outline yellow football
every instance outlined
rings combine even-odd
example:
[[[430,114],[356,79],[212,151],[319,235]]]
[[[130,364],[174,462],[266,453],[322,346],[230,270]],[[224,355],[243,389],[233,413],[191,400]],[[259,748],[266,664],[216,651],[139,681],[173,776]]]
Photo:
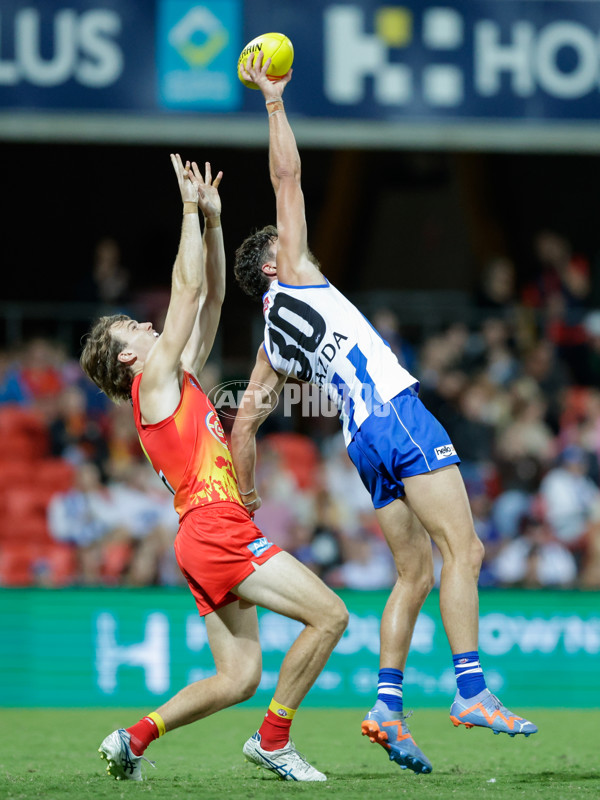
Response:
[[[294,51],[292,43],[288,37],[280,33],[267,33],[258,36],[248,43],[243,49],[239,57],[237,70],[240,81],[247,87],[251,89],[259,89],[254,82],[245,80],[240,73],[240,67],[247,64],[248,56],[253,56],[251,64],[254,64],[254,58],[261,50],[263,54],[263,63],[271,57],[271,63],[267,72],[268,80],[276,81],[287,74],[293,63]]]

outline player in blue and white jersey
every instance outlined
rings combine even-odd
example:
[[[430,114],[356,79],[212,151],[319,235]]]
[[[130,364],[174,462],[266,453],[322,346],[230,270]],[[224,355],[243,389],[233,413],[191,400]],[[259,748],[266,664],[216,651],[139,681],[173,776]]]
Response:
[[[478,576],[484,549],[475,532],[466,491],[458,467],[459,459],[446,431],[418,399],[418,380],[401,367],[389,347],[356,308],[328,282],[308,248],[304,201],[300,180],[300,160],[295,139],[285,113],[282,96],[292,72],[277,82],[268,81],[261,53],[243,76],[257,84],[264,96],[269,120],[269,172],[276,196],[277,227],[269,226],[247,238],[236,252],[235,275],[245,293],[263,301],[265,336],[232,432],[232,454],[243,499],[250,512],[258,510],[261,502],[254,481],[256,431],[271,409],[288,376],[320,386],[338,407],[348,452],[370,492],[378,521],[394,557],[399,574],[382,616],[379,684],[377,701],[362,723],[362,734],[384,746],[393,761],[416,772],[430,772],[433,766],[412,739],[402,712],[402,680],[413,629],[420,609],[434,583],[430,536],[443,557],[439,604],[454,662],[458,689],[450,713],[454,725],[490,727],[496,732],[531,734],[537,726],[505,708],[487,688],[478,654]]]

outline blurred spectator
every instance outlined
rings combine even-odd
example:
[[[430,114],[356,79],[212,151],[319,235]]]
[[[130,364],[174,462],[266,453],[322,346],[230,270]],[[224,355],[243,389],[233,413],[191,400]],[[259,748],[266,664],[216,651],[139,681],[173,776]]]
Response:
[[[530,346],[535,335],[535,319],[533,313],[521,303],[517,289],[515,264],[511,259],[505,256],[493,256],[484,266],[480,284],[474,296],[474,302],[483,319],[491,318],[501,320],[509,324],[512,329],[512,336],[520,349]]]
[[[70,544],[76,549],[81,582],[85,585],[98,585],[104,582],[117,585],[129,561],[130,553],[128,542],[129,536],[125,523],[127,519],[119,516],[111,499],[108,489],[102,485],[99,471],[96,465],[84,462],[77,467],[75,487],[70,491],[58,493],[51,500],[48,509],[48,522],[51,535],[56,541]]]
[[[118,242],[112,237],[104,237],[97,242],[94,252],[92,268],[77,290],[77,299],[81,301],[90,302],[106,307],[106,313],[127,313],[126,307],[130,301],[130,273],[122,264],[121,253]]]
[[[72,385],[64,388],[60,394],[57,414],[49,423],[50,446],[51,456],[64,458],[75,465],[88,461],[93,462],[105,477],[105,466],[109,451],[106,437],[106,433],[96,419],[88,413],[86,406],[86,396],[83,390],[77,385]]]
[[[299,525],[296,530],[295,544],[292,553],[323,579],[327,581],[330,572],[340,566],[343,560],[339,516],[339,506],[331,495],[325,490],[320,490],[316,498],[316,518],[313,526]]]
[[[184,585],[182,576],[177,566],[173,546],[179,522],[171,496],[147,462],[123,464],[114,469],[109,487],[110,499],[118,519],[125,520],[132,551],[126,574],[126,583],[137,586],[180,583]]]
[[[580,581],[581,587],[587,589],[600,589],[600,527],[597,523],[590,528],[585,557],[581,568]]]
[[[590,475],[598,484],[600,480],[600,389],[588,389],[583,393],[582,412],[570,435],[568,427],[561,431],[561,435],[565,435],[569,443],[579,441],[581,445],[590,455]]]
[[[34,404],[44,411],[53,407],[52,401],[56,399],[64,387],[65,383],[61,369],[63,351],[51,341],[40,336],[29,341],[23,349],[19,374],[19,380],[32,400]]]
[[[370,495],[348,455],[344,442],[343,435],[341,431],[328,440],[324,448],[323,483],[329,495],[337,505],[335,512],[338,526],[343,530],[349,532],[355,531],[359,523],[359,517],[360,513],[373,514],[373,508]]]
[[[152,489],[148,487],[149,476],[146,465],[137,465],[106,486],[101,483],[99,469],[93,464],[84,462],[77,467],[75,489],[53,495],[48,508],[48,521],[51,534],[56,541],[71,544],[76,550],[79,567],[79,579],[85,585],[132,585],[136,586],[180,583],[182,579],[175,562],[173,543],[179,522],[170,495],[161,484]],[[152,471],[151,478],[156,483],[156,477]]]
[[[577,567],[574,557],[565,546],[556,541],[548,524],[539,516],[528,514],[521,521],[521,534],[513,540],[505,544],[492,564],[492,568],[499,582],[504,585],[532,588],[549,587],[566,587],[574,585],[577,575]]]
[[[393,586],[397,578],[397,571],[390,551],[383,539],[375,535],[371,529],[369,520],[367,525],[362,525],[354,535],[344,537],[342,541],[343,563],[339,567],[328,574],[328,583],[334,587],[351,589],[370,590],[388,589]]]
[[[106,420],[106,432],[110,464],[118,471],[126,469],[132,464],[145,463],[141,459],[141,453],[139,441],[133,420],[130,407],[126,405],[119,405],[111,404]]]
[[[558,355],[555,346],[549,341],[541,339],[526,354],[522,363],[523,376],[533,380],[545,398],[547,403],[546,420],[554,432],[558,431],[561,402],[564,393],[572,381],[568,370],[564,362]]]
[[[492,564],[498,553],[503,541],[497,528],[492,513],[492,502],[484,482],[471,482],[467,486],[475,530],[485,549],[483,562],[480,570],[479,581],[479,586],[492,586],[496,584],[496,578],[493,570]]]
[[[435,385],[421,385],[419,392],[419,397],[431,413],[436,416],[452,438],[452,433],[456,427],[460,416],[459,399],[467,387],[469,380],[466,372],[456,369],[449,369],[440,373]]]
[[[402,366],[411,373],[416,367],[416,355],[415,348],[403,338],[401,333],[400,322],[397,314],[388,308],[380,308],[374,312],[373,319],[373,325],[382,338],[386,341]]]
[[[12,356],[6,350],[0,350],[0,404],[6,404],[8,403],[24,405],[29,402],[30,394],[20,371],[16,365]]]
[[[419,372],[421,389],[433,390],[437,387],[441,377],[447,371],[461,367],[468,338],[468,334],[463,337],[464,326],[459,326],[452,336],[448,335],[450,331],[427,338],[423,343],[419,355],[420,365]]]
[[[583,561],[587,547],[590,527],[600,525],[600,489],[587,475],[589,456],[582,448],[573,445],[564,449],[560,455],[558,463],[543,479],[540,486],[540,493],[545,505],[545,514],[557,540],[575,554],[579,564]]]
[[[484,267],[479,288],[475,296],[475,304],[479,308],[494,312],[505,318],[510,315],[516,305],[517,300],[516,291],[516,275],[514,263],[508,258],[504,256],[495,256],[487,261]]]
[[[582,322],[591,287],[589,261],[582,256],[573,252],[570,242],[563,236],[553,230],[540,230],[533,239],[534,251],[538,264],[538,273],[530,285],[526,287],[523,296],[524,303],[544,311],[545,317],[544,335],[557,346],[560,355],[567,363],[575,381],[579,382],[585,370],[585,349],[586,335]]]
[[[527,512],[533,499],[533,494],[521,487],[516,480],[514,488],[509,487],[498,496],[493,503],[491,510],[491,518],[494,528],[501,540],[507,540],[512,539],[518,535],[522,519]]]
[[[554,456],[555,449],[553,432],[545,421],[547,405],[537,385],[533,381],[521,380],[512,384],[510,397],[511,401],[511,414],[508,423],[501,428],[496,441],[496,452],[503,461],[513,461],[527,459],[533,459],[543,465],[549,464]]]
[[[471,468],[481,475],[481,470],[486,468],[491,460],[493,449],[494,430],[492,410],[493,406],[494,388],[486,381],[481,379],[469,383],[459,397],[459,415],[452,430],[447,431],[461,459],[461,471],[466,480],[468,476],[466,470]]]
[[[256,523],[266,537],[281,547],[289,551],[293,550],[295,526],[299,523],[308,523],[312,514],[311,498],[300,491],[295,476],[285,465],[284,458],[269,442],[269,436],[258,443],[258,456],[256,476],[256,483],[263,503],[256,513],[254,519]]]
[[[520,365],[516,357],[511,339],[511,331],[507,322],[497,318],[489,318],[482,323],[483,354],[482,365],[485,376],[490,382],[497,385],[506,386],[509,382],[517,377],[520,369]]]
[[[594,385],[596,386],[600,384],[600,311],[594,310],[585,317],[583,323],[588,342],[587,355],[585,366],[585,372],[582,379],[583,385]]]

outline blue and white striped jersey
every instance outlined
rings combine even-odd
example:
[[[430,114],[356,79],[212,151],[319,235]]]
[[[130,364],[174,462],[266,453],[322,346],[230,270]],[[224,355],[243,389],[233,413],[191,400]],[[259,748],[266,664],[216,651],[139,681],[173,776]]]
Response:
[[[338,408],[347,446],[356,432],[371,413],[417,381],[409,372],[402,367],[388,345],[353,304],[328,282],[322,285],[292,286],[274,280],[264,297],[265,337],[265,350],[272,366],[278,373],[320,386]]]

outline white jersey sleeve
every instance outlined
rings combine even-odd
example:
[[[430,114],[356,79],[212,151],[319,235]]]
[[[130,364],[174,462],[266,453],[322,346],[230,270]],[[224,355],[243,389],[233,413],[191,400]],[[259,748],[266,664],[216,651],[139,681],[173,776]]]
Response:
[[[291,286],[274,280],[264,298],[265,336],[265,350],[274,369],[279,373],[319,386],[338,407],[346,444],[348,444],[367,417],[402,391],[418,381],[401,366],[389,346],[354,305],[329,283],[313,286]]]

